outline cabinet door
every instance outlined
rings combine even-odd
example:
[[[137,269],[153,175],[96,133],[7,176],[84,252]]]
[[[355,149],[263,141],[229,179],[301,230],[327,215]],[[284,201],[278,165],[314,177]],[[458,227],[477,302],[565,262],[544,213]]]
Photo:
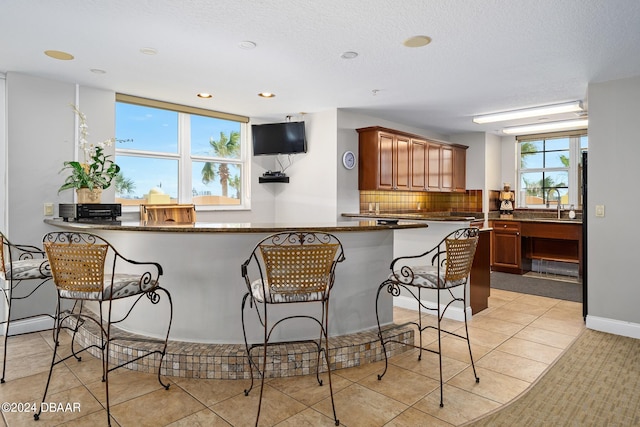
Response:
[[[411,141],[411,177],[410,186],[412,190],[423,191],[427,188],[427,145],[426,141],[413,139]]]
[[[396,136],[395,139],[395,177],[394,189],[399,190],[410,190],[410,162],[411,164],[410,155],[410,138],[402,136]]]
[[[440,191],[441,185],[440,160],[440,156],[441,146],[438,144],[428,143],[428,147],[427,151],[428,155],[428,179],[427,186],[428,190],[435,191]]]
[[[394,136],[383,132],[379,133],[378,146],[378,163],[379,161],[378,169],[379,173],[378,178],[378,189],[389,190],[394,189]]]
[[[454,147],[453,154],[453,191],[462,192],[466,191],[466,149],[458,147]]]
[[[497,271],[502,271],[516,273],[521,273],[521,241],[520,224],[517,222],[504,222],[496,221],[493,225],[493,269]]]
[[[453,191],[453,159],[454,155],[453,151],[453,147],[442,146],[441,151],[441,191]]]

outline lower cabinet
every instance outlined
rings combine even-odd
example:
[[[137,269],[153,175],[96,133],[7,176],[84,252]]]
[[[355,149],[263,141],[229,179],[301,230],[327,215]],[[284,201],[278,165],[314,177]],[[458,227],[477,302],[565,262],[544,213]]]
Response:
[[[511,273],[522,274],[521,233],[521,225],[519,222],[507,221],[493,221],[492,252],[493,257],[492,262],[492,270]]]

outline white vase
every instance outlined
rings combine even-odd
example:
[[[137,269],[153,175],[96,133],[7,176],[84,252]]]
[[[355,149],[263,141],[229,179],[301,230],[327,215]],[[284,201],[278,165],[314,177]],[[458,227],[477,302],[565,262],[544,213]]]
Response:
[[[92,191],[88,188],[80,188],[76,189],[77,199],[77,204],[92,204],[101,203],[102,188],[94,188]]]

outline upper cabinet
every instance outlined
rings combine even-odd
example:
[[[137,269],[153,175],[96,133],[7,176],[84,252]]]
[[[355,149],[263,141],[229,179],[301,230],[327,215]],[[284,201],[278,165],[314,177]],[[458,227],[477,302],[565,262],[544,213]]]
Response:
[[[456,191],[465,191],[466,173],[466,146],[443,144],[419,136],[381,127],[368,127],[359,129],[359,190],[366,190],[439,191],[443,192]]]

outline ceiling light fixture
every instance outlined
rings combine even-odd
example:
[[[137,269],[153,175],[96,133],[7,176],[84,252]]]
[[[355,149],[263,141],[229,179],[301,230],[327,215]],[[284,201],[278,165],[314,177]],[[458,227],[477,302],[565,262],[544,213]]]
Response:
[[[106,74],[106,71],[102,69],[93,68],[89,71],[95,74]]]
[[[240,48],[250,50],[248,49],[253,49],[256,47],[256,43],[252,41],[246,40],[247,41],[242,41],[238,44]]]
[[[548,115],[583,111],[582,103],[578,100],[573,102],[550,105],[532,108],[518,110],[514,110],[477,116],[473,117],[473,122],[480,124],[504,121]]]
[[[588,119],[580,119],[561,121],[551,122],[509,127],[502,129],[503,133],[510,135],[522,135],[554,131],[566,130],[583,129],[588,127]]]
[[[66,52],[54,50],[45,50],[44,54],[52,58],[59,60],[73,60],[74,56]]]
[[[140,52],[147,55],[155,55],[158,53],[157,49],[149,47],[145,47],[140,49]]]
[[[404,41],[403,44],[404,46],[412,48],[421,47],[425,46],[431,43],[432,39],[428,36],[422,35],[418,35],[409,38]]]
[[[197,94],[197,98],[198,97],[206,99],[214,97],[213,96],[212,94],[204,92],[202,92]]]
[[[346,51],[341,54],[341,58],[346,59],[353,59],[357,57],[358,55],[358,53],[353,51]]]
[[[276,96],[274,93],[266,92],[262,92],[257,95],[264,98],[272,98]]]

